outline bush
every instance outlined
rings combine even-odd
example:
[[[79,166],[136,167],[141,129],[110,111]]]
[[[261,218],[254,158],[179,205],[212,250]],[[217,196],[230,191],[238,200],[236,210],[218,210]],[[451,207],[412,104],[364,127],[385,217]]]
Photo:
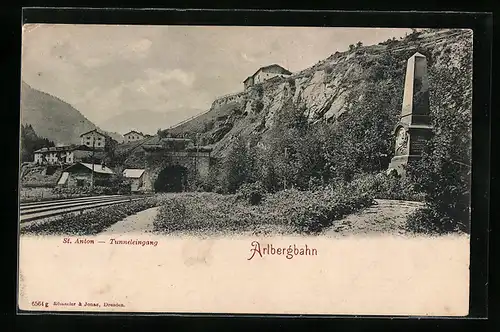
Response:
[[[323,189],[322,191],[308,192],[302,200],[297,200],[297,204],[287,208],[283,214],[287,216],[288,222],[296,232],[309,234],[320,232],[327,227],[331,226],[335,220],[341,219],[347,215],[367,207],[373,204],[373,198],[369,193],[363,192],[361,188],[357,188],[353,185],[349,184],[342,184],[334,188]]]
[[[412,182],[407,178],[402,178],[398,176],[388,175],[384,172],[372,173],[359,175],[354,178],[353,184],[357,186],[364,192],[368,193],[376,198],[383,199],[401,200],[422,201],[424,200],[423,194],[416,191]]]
[[[220,171],[220,181],[218,185],[222,186],[224,188],[224,192],[229,193],[235,193],[238,188],[244,183],[253,182],[256,176],[255,167],[255,156],[253,152],[249,147],[248,141],[241,136],[237,136],[235,141],[230,148],[225,158]]]
[[[256,85],[254,85],[256,91],[259,98],[262,98],[264,93],[264,90],[262,85],[260,84]]]
[[[166,204],[161,207],[159,212],[157,218],[161,218],[162,222],[159,228],[157,223],[155,229],[156,231],[160,230],[166,232],[173,232],[177,231],[181,228],[187,227],[191,230],[192,223],[183,223],[191,216],[188,216],[188,211],[185,202],[177,199],[172,199]]]
[[[52,182],[47,181],[43,182],[39,181],[34,181],[32,182],[25,182],[21,185],[24,187],[29,188],[52,188],[56,185]]]
[[[467,226],[439,211],[431,206],[427,206],[416,211],[407,217],[406,230],[412,233],[432,235],[439,235],[448,233],[461,232],[468,227]]]
[[[247,202],[252,205],[256,205],[260,203],[266,193],[264,186],[261,182],[255,182],[253,183],[243,183],[238,190],[236,195],[237,199],[241,199]]]
[[[117,189],[105,186],[94,186],[93,188],[86,186],[88,187],[56,187],[52,189],[52,193],[63,198],[79,197],[83,196],[98,195],[123,194],[126,194],[126,191],[121,192]]]
[[[252,111],[257,114],[261,112],[264,106],[263,102],[261,100],[257,100],[253,102],[251,108],[252,106]]]
[[[204,132],[207,132],[213,129],[214,127],[214,121],[212,120],[207,122],[204,125]]]

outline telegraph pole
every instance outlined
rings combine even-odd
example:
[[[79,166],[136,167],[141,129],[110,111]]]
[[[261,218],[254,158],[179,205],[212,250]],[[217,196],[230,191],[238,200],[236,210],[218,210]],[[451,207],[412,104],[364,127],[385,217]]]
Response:
[[[91,159],[92,165],[91,182],[91,189],[93,189],[94,185],[94,167],[95,159],[94,161],[95,144],[95,137],[93,137],[92,142],[92,150]]]
[[[284,151],[285,159],[286,171],[288,171],[288,161],[287,152],[287,148],[285,147]],[[287,187],[286,176],[284,178],[284,189],[285,191]]]

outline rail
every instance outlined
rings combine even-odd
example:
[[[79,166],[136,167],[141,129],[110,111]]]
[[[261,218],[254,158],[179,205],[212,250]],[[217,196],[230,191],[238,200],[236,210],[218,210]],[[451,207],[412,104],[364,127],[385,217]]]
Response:
[[[98,196],[94,196],[86,198],[72,199],[65,200],[49,201],[34,203],[20,204],[19,220],[21,224],[32,221],[50,218],[61,215],[80,212],[81,213],[86,210],[140,200],[151,196],[146,194],[147,195],[134,195]]]

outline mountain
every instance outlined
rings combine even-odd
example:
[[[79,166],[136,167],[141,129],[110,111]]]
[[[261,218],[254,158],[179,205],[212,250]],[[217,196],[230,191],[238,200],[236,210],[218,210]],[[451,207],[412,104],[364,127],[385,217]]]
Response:
[[[375,45],[352,45],[348,51],[338,52],[310,67],[285,78],[277,77],[235,95],[215,100],[208,112],[169,130],[171,135],[196,137],[195,133],[201,133],[200,137],[203,143],[214,146],[213,157],[220,157],[226,154],[235,137],[251,138],[264,145],[266,138],[271,136],[283,114],[298,109],[307,120],[309,126],[325,123],[342,128],[343,119],[353,114],[380,110],[384,125],[383,136],[388,135],[387,142],[392,142],[390,128],[396,122],[401,111],[401,106],[407,59],[417,52],[424,54],[428,59],[431,111],[445,107],[454,107],[458,113],[471,113],[472,73],[472,34],[470,30],[446,30],[426,30],[416,31],[400,40],[393,38]],[[393,150],[388,143],[387,152]],[[351,124],[356,122],[351,119]]]
[[[57,144],[78,144],[80,141],[80,135],[85,132],[95,129],[97,126],[80,113],[79,111],[69,104],[50,94],[37,90],[33,88],[23,81],[21,89],[21,120],[22,124],[32,126],[38,136],[49,139]],[[121,135],[114,133],[106,132],[114,139],[121,141],[122,139]]]
[[[122,113],[112,117],[101,124],[105,128],[108,130],[118,132],[123,134],[131,130],[139,131],[144,133],[155,134],[158,129],[163,129],[176,124],[192,115],[197,115],[202,111],[198,109],[188,108],[184,108],[166,112],[156,112],[148,110],[135,110]]]

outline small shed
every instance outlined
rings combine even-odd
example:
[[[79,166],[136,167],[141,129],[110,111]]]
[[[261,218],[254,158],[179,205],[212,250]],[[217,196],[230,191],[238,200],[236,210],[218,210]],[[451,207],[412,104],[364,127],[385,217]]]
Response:
[[[138,192],[142,186],[143,182],[143,177],[145,170],[143,169],[124,169],[122,175],[131,182],[131,191],[134,192]]]

